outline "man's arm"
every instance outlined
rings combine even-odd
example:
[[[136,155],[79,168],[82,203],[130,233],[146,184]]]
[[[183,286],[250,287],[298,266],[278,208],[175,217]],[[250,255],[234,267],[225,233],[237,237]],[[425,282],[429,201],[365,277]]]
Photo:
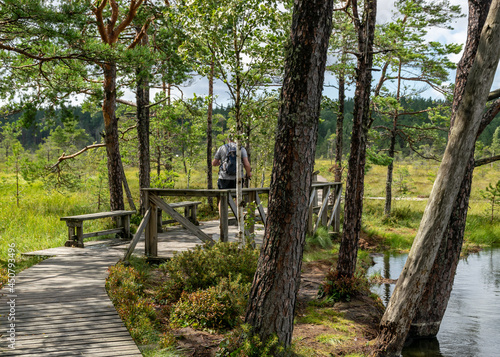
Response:
[[[242,158],[243,163],[246,173],[247,178],[250,178],[252,176],[251,167],[250,163],[247,157],[243,157],[245,158]]]
[[[218,159],[213,159],[212,164],[212,166],[219,166],[220,164],[220,160]]]

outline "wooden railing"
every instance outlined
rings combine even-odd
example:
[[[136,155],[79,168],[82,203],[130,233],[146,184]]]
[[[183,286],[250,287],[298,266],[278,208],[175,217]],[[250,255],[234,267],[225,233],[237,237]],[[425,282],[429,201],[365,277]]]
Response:
[[[141,234],[145,232],[145,254],[149,257],[158,257],[158,219],[161,223],[161,215],[157,215],[159,210],[163,211],[206,244],[214,244],[214,240],[190,220],[177,212],[161,197],[179,197],[183,199],[194,197],[216,197],[220,203],[220,241],[228,242],[229,207],[237,218],[237,211],[234,198],[236,190],[200,189],[164,189],[148,188],[143,190],[146,197],[146,213],[125,255],[124,260],[128,260]],[[319,225],[332,226],[335,232],[339,230],[339,208],[341,199],[342,183],[325,182],[327,183],[314,183],[311,188],[311,198],[309,206],[309,232],[315,232]],[[256,210],[250,210],[245,214],[252,216],[248,221],[253,222],[257,221],[256,212],[260,221],[265,226],[267,221],[266,210],[262,204],[261,195],[269,195],[269,188],[244,188],[243,193],[246,202],[255,202]],[[250,234],[254,232],[254,223],[252,223],[245,234]],[[316,222],[312,222],[314,212],[318,215]]]

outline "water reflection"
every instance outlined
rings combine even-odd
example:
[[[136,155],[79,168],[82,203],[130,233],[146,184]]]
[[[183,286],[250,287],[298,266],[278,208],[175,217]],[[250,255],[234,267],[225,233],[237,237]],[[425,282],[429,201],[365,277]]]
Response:
[[[500,248],[497,248],[470,255],[466,260],[461,261],[458,266],[452,293],[437,339],[415,341],[403,349],[403,357],[424,356],[441,356],[445,357],[464,356],[495,356],[500,355],[500,339],[498,339],[498,330],[500,326]],[[397,279],[406,261],[407,255],[394,255],[387,254],[374,257],[375,264],[369,271],[369,275],[377,273],[386,279]],[[372,291],[378,294],[386,306],[394,289],[395,284],[384,284],[373,286]]]

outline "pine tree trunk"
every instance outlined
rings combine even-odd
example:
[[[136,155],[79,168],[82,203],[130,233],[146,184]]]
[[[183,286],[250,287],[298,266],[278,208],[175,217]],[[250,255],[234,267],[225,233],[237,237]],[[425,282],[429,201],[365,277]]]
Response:
[[[494,0],[482,32],[476,59],[469,74],[462,100],[458,108],[443,159],[418,231],[402,273],[380,324],[380,332],[375,344],[378,356],[399,356],[426,286],[451,216],[460,187],[465,177],[466,167],[473,153],[475,142],[482,118],[482,114],[497,67],[500,53],[500,0]]]
[[[110,194],[110,204],[111,210],[123,210],[124,206],[122,182],[122,178],[121,157],[119,147],[118,125],[115,111],[116,105],[116,64],[112,63],[107,63],[103,65],[104,75],[104,89],[103,112],[105,127],[105,141],[107,153],[107,158],[108,178]]]
[[[370,119],[370,96],[372,75],[373,53],[373,44],[375,27],[377,0],[365,0],[364,5],[363,21],[354,19],[358,36],[358,52],[357,73],[353,115],[353,126],[351,138],[350,154],[346,186],[345,207],[342,239],[339,251],[337,270],[340,276],[349,277],[354,276],[356,264],[359,236],[361,229],[361,223],[364,188],[364,169],[366,161],[366,142]],[[357,1],[352,1],[352,8],[357,10]]]
[[[473,154],[467,167],[465,176],[456,199],[444,238],[440,247],[419,306],[409,332],[409,338],[423,338],[436,336],[445,313],[453,285],[456,270],[459,261],[463,240],[474,167]],[[482,28],[486,19],[491,1],[477,2],[469,1],[468,37],[462,58],[457,69],[456,81],[451,122],[453,126],[455,120],[454,116],[462,98],[468,76],[476,55]]]
[[[342,182],[342,167],[343,145],[343,128],[345,100],[345,76],[342,70],[339,76],[339,83],[338,98],[339,106],[337,115],[336,126],[336,136],[335,159],[335,182]],[[339,227],[339,225],[336,226]]]
[[[385,205],[384,212],[387,217],[391,214],[392,206],[392,188],[393,178],[394,164],[394,160],[390,162],[387,168],[386,185],[386,190]],[[395,134],[392,130],[391,132],[390,145],[389,149],[388,156],[394,159],[395,141]]]
[[[271,182],[267,224],[257,270],[251,290],[245,319],[252,327],[254,332],[264,341],[276,334],[280,342],[285,345],[290,345],[292,337],[296,297],[299,286],[302,257],[308,213],[308,205],[314,165],[319,116],[328,44],[331,28],[333,1],[329,0],[295,0],[290,41],[288,45],[285,66],[285,75],[281,95],[281,105],[278,120],[273,169]]]
[[[388,155],[392,160],[387,169],[386,190],[385,208],[384,211],[385,215],[388,216],[391,214],[392,204],[392,195],[393,173],[394,167],[395,149],[397,130],[398,115],[398,111],[396,108],[393,118],[393,124],[392,128],[390,132],[390,145]],[[397,93],[396,97],[399,104],[400,101],[401,83],[401,78],[402,62],[400,58],[399,62],[398,75],[398,80]]]

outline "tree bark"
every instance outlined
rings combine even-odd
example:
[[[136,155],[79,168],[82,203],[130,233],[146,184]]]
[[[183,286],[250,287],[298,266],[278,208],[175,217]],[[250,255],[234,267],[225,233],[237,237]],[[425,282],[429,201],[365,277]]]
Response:
[[[136,73],[137,81],[136,104],[137,102],[137,119],[138,123],[137,128],[139,148],[138,147],[139,161],[139,182],[140,188],[149,188],[151,180],[150,177],[151,166],[150,161],[150,145],[149,141],[150,121],[150,110],[149,112],[150,94],[149,81],[145,75],[140,73],[148,69],[142,68],[138,68]],[[140,211],[141,215],[144,215],[146,211],[145,193],[141,189],[140,196]],[[141,42],[142,46],[148,46],[148,37],[144,36]]]
[[[396,108],[393,117],[393,124],[392,129],[390,132],[390,144],[389,148],[388,155],[392,160],[388,166],[387,172],[386,187],[386,192],[385,207],[384,212],[387,217],[391,214],[392,204],[392,195],[393,173],[394,168],[395,148],[397,132],[399,114]],[[399,60],[398,77],[397,93],[396,98],[398,103],[400,102],[401,84],[401,78],[402,62],[401,57]]]
[[[284,81],[281,94],[281,104],[278,120],[273,169],[271,182],[267,225],[258,266],[251,289],[245,321],[252,326],[253,332],[265,341],[275,334],[280,342],[287,346],[291,343],[297,291],[299,287],[303,248],[305,240],[309,196],[314,166],[315,150],[327,52],[332,20],[333,0],[296,0],[294,6],[290,41],[287,47]]]
[[[474,167],[473,153],[466,168],[466,172],[453,208],[451,217],[427,283],[420,303],[410,329],[408,337],[413,338],[424,338],[436,336],[445,313],[453,285],[456,270],[459,260],[463,241]],[[452,107],[452,127],[455,120],[456,111],[461,101],[468,75],[476,56],[482,28],[486,19],[491,1],[469,1],[468,37],[462,58],[457,69],[455,92]],[[483,124],[478,134],[485,128]]]
[[[370,123],[370,96],[372,75],[373,53],[373,44],[375,27],[377,0],[365,0],[364,5],[364,11],[362,21],[357,15],[357,1],[353,0],[351,4],[353,11],[355,26],[358,36],[358,53],[356,85],[353,115],[353,126],[351,138],[350,154],[346,186],[345,206],[342,241],[340,246],[337,266],[338,276],[350,277],[354,276],[355,271],[362,212],[364,188],[364,170],[366,159],[366,146],[367,134]]]
[[[342,70],[339,75],[339,82],[338,99],[339,103],[336,124],[336,135],[335,164],[336,162],[335,171],[335,182],[342,182],[342,167],[343,145],[343,126],[345,106],[345,75]]]
[[[482,118],[482,114],[496,70],[500,53],[500,0],[494,0],[481,35],[476,59],[469,74],[461,102],[457,109],[454,124],[449,136],[449,140],[426,208],[417,234],[404,267],[380,325],[380,332],[375,344],[376,354],[380,356],[391,356],[400,355],[401,350],[425,288],[451,216],[453,207],[466,172],[466,167],[471,157]]]
[[[104,88],[103,112],[105,128],[105,141],[107,153],[107,158],[108,178],[110,194],[110,204],[111,210],[124,210],[124,205],[122,183],[122,176],[121,157],[119,149],[118,125],[115,112],[116,104],[116,63],[107,63],[103,65],[104,77]]]

